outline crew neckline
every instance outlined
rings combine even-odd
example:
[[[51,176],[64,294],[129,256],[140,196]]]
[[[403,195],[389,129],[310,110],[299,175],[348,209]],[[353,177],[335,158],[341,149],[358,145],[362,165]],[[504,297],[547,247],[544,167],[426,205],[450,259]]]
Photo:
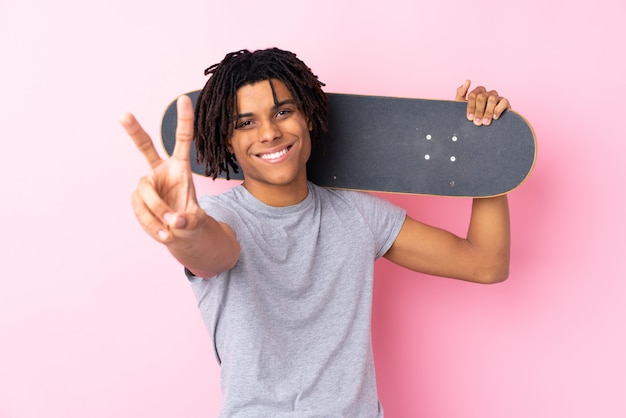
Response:
[[[307,186],[308,192],[306,197],[301,201],[293,205],[285,206],[272,206],[263,202],[250,193],[242,184],[238,185],[236,188],[241,197],[252,204],[261,211],[272,214],[279,214],[283,215],[297,212],[309,206],[313,201],[313,195],[314,191],[311,183],[307,181]]]

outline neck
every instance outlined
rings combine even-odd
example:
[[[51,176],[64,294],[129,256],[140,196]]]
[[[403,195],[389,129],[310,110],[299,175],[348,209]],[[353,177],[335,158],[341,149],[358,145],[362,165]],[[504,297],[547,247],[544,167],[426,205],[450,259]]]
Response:
[[[305,182],[298,182],[297,184],[279,185],[265,183],[249,182],[244,181],[242,185],[257,199],[267,205],[275,207],[282,207],[291,206],[301,202],[308,196],[308,188],[305,178]]]

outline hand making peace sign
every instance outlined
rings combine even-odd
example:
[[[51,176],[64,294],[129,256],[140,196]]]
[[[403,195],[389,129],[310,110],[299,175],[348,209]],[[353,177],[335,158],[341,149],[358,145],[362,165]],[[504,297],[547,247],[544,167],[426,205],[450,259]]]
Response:
[[[178,238],[192,238],[195,228],[204,214],[197,201],[189,158],[193,132],[193,110],[191,101],[188,96],[184,95],[177,100],[177,110],[176,143],[171,158],[163,160],[158,154],[151,139],[131,113],[124,113],[120,118],[120,122],[150,165],[151,173],[141,179],[132,196],[132,205],[136,216],[145,231],[158,241],[169,244]]]

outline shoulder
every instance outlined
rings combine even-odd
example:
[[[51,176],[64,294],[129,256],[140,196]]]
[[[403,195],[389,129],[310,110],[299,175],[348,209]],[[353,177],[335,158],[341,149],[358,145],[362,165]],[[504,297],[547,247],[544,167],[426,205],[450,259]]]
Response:
[[[336,202],[338,201],[343,202],[358,209],[381,211],[399,211],[403,212],[405,211],[388,201],[376,195],[370,193],[352,190],[338,189],[324,188],[314,185],[314,191],[321,199]]]
[[[322,207],[331,207],[338,212],[343,213],[342,218],[346,216],[360,218],[369,228],[376,228],[377,224],[386,225],[403,223],[406,215],[406,211],[390,202],[376,195],[369,193],[351,190],[329,189],[315,186],[312,190],[319,200]]]
[[[374,194],[349,190],[341,190],[316,188],[315,192],[332,202],[328,207],[333,208],[329,211],[335,213],[341,225],[349,231],[346,236],[353,240],[356,233],[365,234],[373,241],[376,259],[387,252],[395,240],[405,221],[407,211]]]
[[[240,185],[232,188],[218,195],[204,195],[198,198],[198,203],[205,212],[219,222],[224,222],[232,226],[238,216],[237,214],[241,212],[241,208],[246,206],[246,200],[244,195],[241,190],[243,187]]]
[[[364,202],[382,200],[376,196],[363,192],[353,190],[326,188],[310,183],[310,190],[319,198],[324,200],[354,202]]]

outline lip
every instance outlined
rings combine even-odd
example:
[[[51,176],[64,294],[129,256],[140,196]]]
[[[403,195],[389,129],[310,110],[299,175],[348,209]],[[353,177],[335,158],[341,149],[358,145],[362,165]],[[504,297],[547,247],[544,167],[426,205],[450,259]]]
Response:
[[[284,146],[272,148],[263,152],[254,154],[258,158],[264,162],[271,163],[277,163],[282,161],[288,157],[293,146],[293,144]]]

